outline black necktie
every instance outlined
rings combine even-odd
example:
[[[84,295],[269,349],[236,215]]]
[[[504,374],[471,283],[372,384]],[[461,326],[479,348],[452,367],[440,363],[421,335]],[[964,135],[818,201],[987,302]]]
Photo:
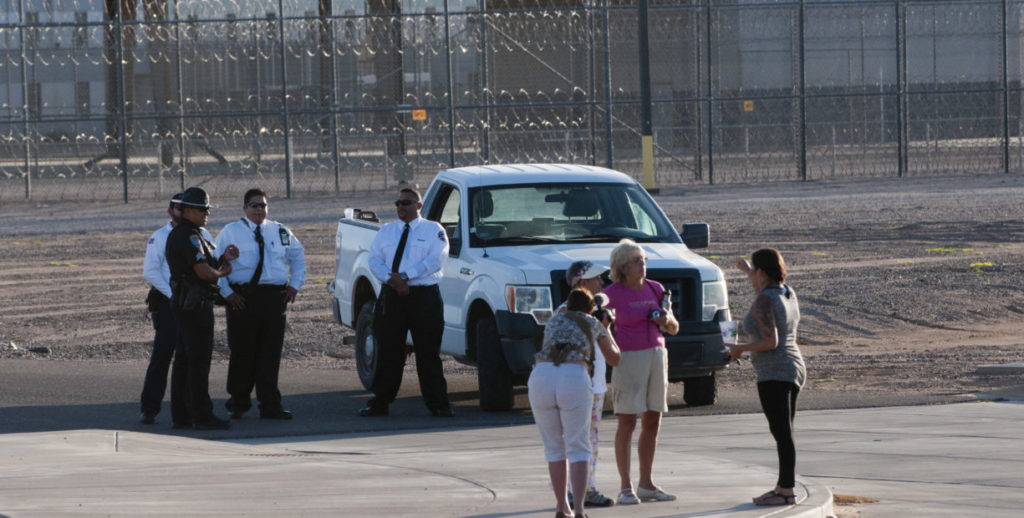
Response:
[[[263,269],[264,261],[264,245],[265,243],[261,231],[261,227],[257,224],[255,231],[255,240],[259,246],[259,260],[252,278],[249,283],[250,285],[254,286],[258,284]]]
[[[406,223],[393,259],[392,270],[393,273],[397,273],[401,261],[408,237],[410,228],[408,223]]]

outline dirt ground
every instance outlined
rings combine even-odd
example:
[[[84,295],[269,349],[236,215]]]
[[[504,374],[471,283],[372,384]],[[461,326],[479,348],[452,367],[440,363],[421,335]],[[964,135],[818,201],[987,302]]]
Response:
[[[799,293],[802,315],[798,339],[809,366],[809,388],[822,391],[962,394],[1024,383],[1020,376],[981,376],[978,365],[1024,361],[1024,296],[1022,292],[1024,235],[1024,176],[989,175],[948,178],[918,178],[684,187],[663,190],[655,196],[675,224],[702,220],[711,224],[712,246],[699,252],[720,265],[727,274],[733,317],[743,318],[754,292],[732,264],[735,259],[765,245],[780,249],[789,264],[789,284]],[[140,273],[147,237],[167,220],[164,200],[147,203],[5,203],[0,212],[0,358],[59,361],[146,361],[153,332],[143,301],[148,288]],[[393,193],[376,192],[296,200],[271,198],[270,218],[289,224],[307,249],[307,284],[290,312],[284,366],[317,366],[353,370],[351,346],[342,346],[343,337],[353,332],[334,323],[325,286],[333,278],[335,224],[344,207],[371,208],[390,219]],[[213,200],[221,206],[210,215],[211,232],[242,215],[240,195],[250,185],[239,185],[238,200]],[[723,387],[751,383],[750,365],[725,370],[719,381]],[[216,361],[226,362],[223,312],[218,311]],[[446,359],[448,372],[473,372],[468,368]]]

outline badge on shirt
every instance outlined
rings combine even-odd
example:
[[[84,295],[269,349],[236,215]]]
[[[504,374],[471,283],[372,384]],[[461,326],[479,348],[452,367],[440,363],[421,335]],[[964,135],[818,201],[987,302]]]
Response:
[[[279,233],[280,241],[283,246],[290,246],[290,237],[287,230],[283,227],[279,229]]]

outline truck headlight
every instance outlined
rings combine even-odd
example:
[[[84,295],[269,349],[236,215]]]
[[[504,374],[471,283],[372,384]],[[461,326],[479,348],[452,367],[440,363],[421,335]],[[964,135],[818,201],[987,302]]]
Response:
[[[714,320],[716,313],[720,310],[724,309],[728,311],[728,300],[726,284],[724,280],[717,280],[719,281],[703,282],[703,295],[702,320],[706,322]]]
[[[532,286],[521,286],[507,285],[505,294],[510,312],[531,314],[539,324],[545,324],[552,315],[553,311],[551,292],[550,287]]]

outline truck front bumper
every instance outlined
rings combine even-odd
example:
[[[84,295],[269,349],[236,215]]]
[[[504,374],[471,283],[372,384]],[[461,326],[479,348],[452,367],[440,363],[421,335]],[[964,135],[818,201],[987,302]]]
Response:
[[[676,382],[687,378],[707,376],[726,367],[723,343],[717,322],[704,322],[695,324],[683,324],[677,336],[666,336],[666,346],[668,354],[668,376],[670,381]],[[544,327],[536,322],[531,315],[506,311],[496,311],[495,317],[505,358],[512,373],[518,376],[528,376],[534,364],[534,356],[540,349],[543,337]]]

